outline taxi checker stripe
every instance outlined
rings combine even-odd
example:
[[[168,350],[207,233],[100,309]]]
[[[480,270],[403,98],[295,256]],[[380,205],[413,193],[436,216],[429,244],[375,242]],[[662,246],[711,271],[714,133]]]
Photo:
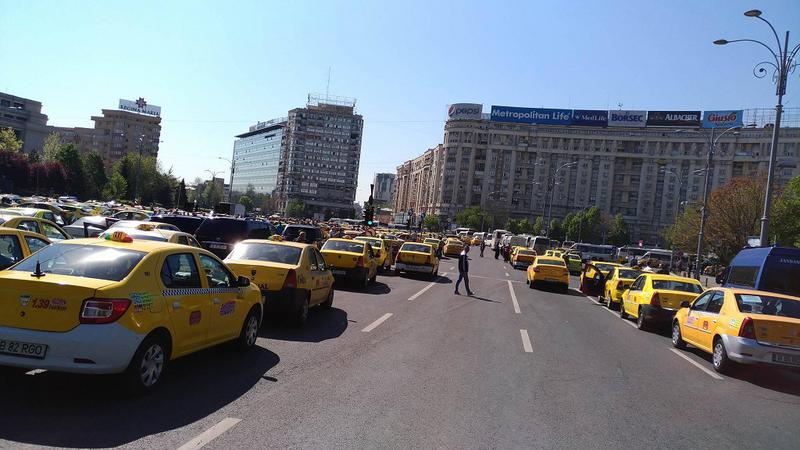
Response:
[[[166,297],[177,296],[195,295],[212,294],[234,293],[238,293],[240,292],[239,288],[181,288],[177,289],[166,289],[162,290],[162,296]]]

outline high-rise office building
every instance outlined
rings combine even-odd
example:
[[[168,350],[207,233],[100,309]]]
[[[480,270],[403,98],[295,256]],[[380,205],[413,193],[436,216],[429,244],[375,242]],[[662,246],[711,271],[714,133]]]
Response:
[[[248,132],[237,135],[234,143],[233,156],[232,191],[244,194],[250,186],[257,193],[272,194],[277,187],[278,177],[278,171],[284,137],[284,131],[287,119],[285,117],[264,122],[260,122],[250,127]]]
[[[50,131],[47,125],[48,117],[41,112],[43,106],[40,102],[0,92],[0,129],[9,128],[13,130],[19,140],[23,140],[22,151],[29,153],[35,150],[41,152],[44,140]]]
[[[362,116],[355,113],[355,99],[309,96],[306,107],[293,109],[288,114],[278,175],[278,207],[284,211],[290,202],[299,201],[305,205],[306,213],[317,218],[330,217],[353,217],[353,212],[360,158],[363,123]]]
[[[373,194],[373,199],[376,203],[387,204],[392,203],[393,201],[395,182],[395,173],[376,173],[372,183],[374,187]]]

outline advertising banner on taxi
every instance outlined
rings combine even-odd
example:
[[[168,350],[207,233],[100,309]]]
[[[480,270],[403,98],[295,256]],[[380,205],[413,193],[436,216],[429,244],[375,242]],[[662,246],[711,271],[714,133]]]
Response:
[[[647,123],[647,111],[639,110],[617,110],[608,112],[608,127],[645,127]]]
[[[716,111],[705,111],[703,115],[702,126],[704,128],[724,128],[739,127],[743,126],[743,110],[718,110]]]
[[[668,127],[699,127],[701,119],[701,111],[649,111],[647,118],[647,126]]]
[[[534,124],[561,125],[570,125],[572,114],[572,110],[560,109],[534,108],[499,106],[493,105],[491,111],[491,121],[523,123]]]
[[[604,127],[608,126],[608,111],[604,110],[573,110],[571,125],[576,126],[589,126]]]

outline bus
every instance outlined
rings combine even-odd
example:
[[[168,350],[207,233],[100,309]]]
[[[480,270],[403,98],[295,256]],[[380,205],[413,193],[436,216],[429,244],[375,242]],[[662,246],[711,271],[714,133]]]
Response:
[[[617,257],[617,248],[611,245],[601,245],[593,244],[579,243],[574,245],[572,250],[578,251],[581,255],[581,259],[586,260],[600,261],[615,262]]]
[[[627,246],[619,247],[617,257],[619,263],[626,264],[628,263],[632,256],[636,262],[646,253],[651,249],[632,245],[625,245]]]
[[[533,249],[537,255],[544,255],[546,251],[551,248],[551,241],[549,238],[542,236],[534,236],[530,242],[529,248]]]

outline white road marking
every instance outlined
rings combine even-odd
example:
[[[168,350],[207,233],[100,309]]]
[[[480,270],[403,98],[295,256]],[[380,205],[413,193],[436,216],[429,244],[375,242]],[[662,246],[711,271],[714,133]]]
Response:
[[[26,371],[26,375],[35,375],[47,372],[47,370],[43,369],[34,369],[27,372]]]
[[[585,295],[577,289],[571,288],[574,291],[579,293],[587,298],[594,303],[598,305],[603,306],[603,310],[617,317],[618,317],[618,313],[608,309],[605,304],[601,303],[590,296]],[[623,320],[623,324],[624,323],[633,327],[636,328],[638,327],[632,322],[628,320]],[[622,305],[619,306],[622,307]]]
[[[523,348],[526,353],[530,353],[533,351],[532,346],[532,344],[527,331],[526,329],[521,329],[520,332],[523,345]]]
[[[508,285],[510,292],[515,313],[519,314],[521,313],[520,309],[515,292],[513,288],[513,286],[510,280],[507,280]]]
[[[424,293],[436,284],[437,284],[440,279],[438,276],[437,279],[431,282],[418,292],[410,297],[409,296],[408,301],[413,301]],[[444,272],[440,275],[448,275],[446,274],[448,273]]]
[[[234,418],[226,418],[221,421],[185,444],[178,448],[178,450],[182,450],[199,449],[206,445],[240,422],[242,419]]]
[[[509,276],[508,272],[505,272],[505,276],[508,277]]]
[[[703,366],[699,363],[693,360],[676,349],[672,348],[671,351],[688,362],[701,370],[711,377],[718,380],[723,380],[723,378],[711,370]]]
[[[510,281],[516,283],[524,283],[523,281],[517,280],[507,280],[490,277],[480,276],[470,274],[469,277],[472,278],[477,278],[493,280],[498,281]]]
[[[449,269],[452,271],[456,270],[455,269],[455,266],[453,266]]]
[[[392,313],[387,313],[382,316],[369,325],[363,329],[362,328],[362,332],[369,332],[376,328],[393,315]]]

